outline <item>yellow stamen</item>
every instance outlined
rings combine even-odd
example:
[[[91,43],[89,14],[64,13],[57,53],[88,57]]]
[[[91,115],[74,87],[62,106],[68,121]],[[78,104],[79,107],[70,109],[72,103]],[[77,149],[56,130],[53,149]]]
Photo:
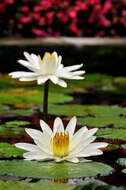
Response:
[[[64,133],[59,133],[57,132],[53,138],[52,141],[52,148],[54,155],[54,156],[58,157],[62,157],[61,158],[68,155],[69,143],[69,134],[67,133],[68,134]]]
[[[54,55],[55,54],[50,54],[49,52],[45,52],[44,57],[43,55],[42,63],[45,63],[45,59],[48,54],[50,57],[50,62],[52,63]]]

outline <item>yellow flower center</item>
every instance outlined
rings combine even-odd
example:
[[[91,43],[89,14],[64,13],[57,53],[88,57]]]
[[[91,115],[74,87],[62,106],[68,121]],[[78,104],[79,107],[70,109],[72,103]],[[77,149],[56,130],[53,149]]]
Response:
[[[58,157],[62,157],[61,158],[68,155],[69,145],[69,134],[67,133],[59,133],[57,132],[53,138],[52,141],[52,148],[54,155],[54,156]]]
[[[45,63],[45,59],[48,54],[50,57],[50,62],[52,63],[54,55],[55,54],[50,54],[49,52],[45,52],[44,57],[43,55],[42,63]]]

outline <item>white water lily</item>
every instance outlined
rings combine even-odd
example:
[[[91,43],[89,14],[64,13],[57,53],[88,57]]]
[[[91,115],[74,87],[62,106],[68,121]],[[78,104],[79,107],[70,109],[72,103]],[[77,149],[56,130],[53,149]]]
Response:
[[[107,146],[108,144],[104,142],[98,142],[92,143],[96,138],[97,137],[93,136],[96,132],[98,128],[95,128],[88,130],[87,127],[83,127],[80,129],[75,133],[76,121],[76,117],[73,117],[69,122],[65,130],[61,119],[57,117],[54,122],[53,131],[50,128],[43,120],[40,120],[40,124],[43,132],[40,131],[35,129],[28,129],[27,127],[26,131],[33,139],[36,145],[28,143],[15,143],[16,147],[29,151],[29,152],[24,153],[23,155],[26,160],[39,160],[43,161],[49,159],[53,159],[58,162],[65,160],[72,162],[77,163],[79,162],[79,158],[84,158],[83,161],[85,162],[90,160],[86,160],[85,157],[100,155],[104,153],[98,148],[103,148]]]
[[[24,66],[28,68],[32,72],[25,72],[19,71],[10,73],[9,75],[13,77],[11,78],[19,78],[20,81],[32,81],[37,80],[37,84],[42,84],[46,82],[47,80],[51,80],[54,84],[57,84],[63,87],[67,87],[67,83],[65,81],[61,80],[61,78],[68,79],[83,79],[83,77],[79,75],[81,75],[85,73],[85,71],[75,71],[80,68],[81,68],[83,64],[71,66],[64,67],[62,63],[61,65],[62,57],[60,56],[58,56],[56,52],[54,52],[51,54],[47,52],[45,54],[42,60],[40,56],[41,55],[30,54],[26,52],[24,52],[24,55],[27,60],[18,60],[19,63]]]

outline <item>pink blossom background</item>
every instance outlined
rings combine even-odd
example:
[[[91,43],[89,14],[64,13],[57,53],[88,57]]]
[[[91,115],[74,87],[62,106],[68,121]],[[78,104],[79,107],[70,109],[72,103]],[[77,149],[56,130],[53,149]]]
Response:
[[[20,38],[21,37],[54,37],[65,36],[102,37],[113,37],[126,36],[126,0],[0,0],[0,37]]]

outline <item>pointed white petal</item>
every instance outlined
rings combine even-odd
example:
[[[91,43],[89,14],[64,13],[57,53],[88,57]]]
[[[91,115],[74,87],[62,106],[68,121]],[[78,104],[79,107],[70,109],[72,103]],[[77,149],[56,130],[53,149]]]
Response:
[[[28,68],[30,67],[31,69],[31,65],[28,61],[22,60],[18,60],[18,64],[19,63],[24,66]]]
[[[48,77],[41,76],[37,78],[37,82],[38,84],[42,84],[45,83],[48,79]]]
[[[56,76],[51,76],[49,77],[51,81],[55,84],[59,83],[58,82],[58,77]]]
[[[40,125],[43,131],[45,131],[52,137],[53,137],[53,133],[51,129],[45,122],[46,121],[40,120]]]
[[[75,152],[73,153],[76,154],[76,150],[81,151],[80,147],[83,142],[83,146],[86,142],[86,144],[93,141],[93,139],[94,141],[96,137],[92,136],[94,137],[91,136],[98,130],[98,128],[94,128],[89,130],[88,129],[84,127],[84,129],[83,131],[82,128],[76,133],[75,134],[71,140],[70,145],[69,151],[71,152]],[[79,146],[80,148],[77,147]],[[82,132],[80,131],[82,130]]]
[[[25,82],[29,81],[33,81],[36,80],[36,77],[29,78],[28,76],[28,78],[22,77],[18,79],[20,80],[19,81]]]
[[[96,149],[99,148],[104,148],[109,145],[107,144],[109,143],[102,142],[98,142],[96,143],[92,143],[88,145],[88,148]]]
[[[67,87],[67,83],[62,80],[59,79],[57,83],[59,85],[62,87]]]
[[[41,152],[26,152],[28,153],[24,153],[23,156],[25,159],[30,160],[44,160],[50,158],[51,160],[51,157],[50,156],[46,154],[42,154]]]
[[[58,65],[58,56],[56,52],[54,52],[53,55],[53,59],[51,65],[50,63],[51,68],[51,72],[52,74],[56,73]]]
[[[43,133],[41,131],[34,129],[26,128],[25,130],[27,134],[33,138],[34,139],[38,140],[43,141]]]
[[[82,67],[84,65],[82,64],[78,65],[77,65],[65,67],[65,70],[70,72],[78,69]]]
[[[69,154],[70,156],[72,156],[70,155],[75,156],[81,152],[83,152],[83,149],[84,151],[86,147],[87,148],[89,144],[95,140],[97,138],[94,136],[89,137],[86,141],[84,138],[82,138],[80,140],[74,147]]]
[[[48,74],[52,71],[50,71],[50,66],[51,62],[50,61],[50,54],[48,52],[45,56],[42,64],[44,65],[44,74]]]
[[[76,72],[72,72],[73,77],[74,76],[81,75],[85,73],[85,71],[74,71]]]
[[[49,155],[53,155],[51,148],[51,143],[50,145],[46,143],[48,142],[47,141],[45,142],[46,139],[45,139],[42,141],[34,139],[35,144],[45,153]],[[48,143],[50,143],[49,141]]]
[[[68,132],[69,134],[69,135],[70,141],[74,133],[76,125],[76,119],[77,121],[76,117],[72,117],[72,118],[69,122],[66,128],[65,132]]]
[[[78,76],[71,76],[70,79],[79,80],[85,79],[83,78],[85,77]]]
[[[83,134],[87,131],[88,131],[87,127],[83,127],[77,131],[72,138],[70,142],[69,152],[70,151],[71,152],[78,144],[82,138]]]
[[[79,159],[75,157],[76,158],[68,158],[64,160],[66,160],[70,162],[77,163],[79,163]]]
[[[19,148],[29,151],[33,152],[40,151],[40,150],[36,145],[28,143],[17,143],[14,145],[18,148]]]
[[[59,117],[57,117],[54,122],[53,129],[54,137],[57,131],[59,133],[64,133],[64,127],[62,121]]]

